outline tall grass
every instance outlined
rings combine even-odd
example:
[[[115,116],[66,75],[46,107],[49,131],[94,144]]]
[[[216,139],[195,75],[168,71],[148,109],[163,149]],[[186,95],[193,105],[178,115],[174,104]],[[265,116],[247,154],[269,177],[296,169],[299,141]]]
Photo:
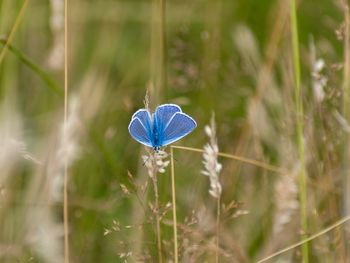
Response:
[[[66,9],[52,1],[2,0],[0,4],[0,221],[0,261],[5,262],[169,262],[316,262],[349,261],[346,245],[348,214],[348,189],[349,75],[349,11],[345,1],[333,2],[286,1],[167,1],[163,0],[143,1],[65,1]],[[198,129],[167,149],[170,167],[165,167],[152,178],[142,156],[148,153],[128,135],[127,126],[133,113],[141,107],[147,88],[150,96],[150,109],[162,103],[176,103],[197,121]],[[218,157],[223,166],[220,172],[221,196],[215,200],[209,193],[211,183],[202,175],[203,147],[208,141],[203,130],[213,110],[216,115]],[[317,87],[323,96],[317,98],[310,84],[326,79]],[[64,11],[69,21],[64,42]],[[61,127],[64,120],[68,126],[65,137]],[[311,37],[313,51],[308,48]]]
[[[291,0],[290,3],[291,29],[292,44],[293,56],[294,75],[295,93],[296,115],[297,136],[297,140],[300,164],[299,182],[300,214],[301,230],[303,234],[302,236],[305,237],[307,236],[308,228],[307,218],[308,214],[307,199],[307,176],[305,160],[304,129],[304,121],[303,98],[303,94],[301,88],[301,70],[300,63],[299,46],[298,27],[296,7],[296,0]],[[305,263],[309,262],[309,252],[308,243],[304,243],[302,246],[302,261]]]
[[[343,1],[342,6],[344,17],[344,31],[343,42],[344,58],[343,81],[343,101],[342,113],[347,123],[350,123],[350,111],[349,107],[350,99],[350,40],[350,20],[349,7],[347,2]],[[350,213],[349,192],[350,188],[349,187],[350,182],[349,173],[349,166],[348,161],[350,156],[349,153],[349,136],[347,132],[344,135],[343,147],[342,151],[343,157],[342,159],[343,165],[342,171],[343,175],[343,182],[344,186],[343,191],[343,215]],[[349,235],[349,231],[350,230],[346,229],[344,239],[346,239]],[[347,255],[349,255],[349,251],[348,246],[345,245]]]
[[[177,263],[178,261],[178,244],[177,225],[177,217],[176,208],[177,210],[176,203],[176,196],[175,177],[174,158],[174,154],[173,147],[170,147],[170,151],[171,169],[171,190],[172,194],[173,222],[173,232],[174,252],[174,262]]]
[[[65,0],[64,5],[64,124],[63,122],[64,127],[64,131],[63,136],[67,136],[66,131],[67,133],[67,127],[68,105],[68,65],[68,8],[68,0]],[[64,164],[64,172],[63,195],[63,212],[64,234],[64,262],[69,263],[69,230],[68,207],[68,164],[66,161]]]
[[[28,0],[24,0],[22,5],[12,27],[7,39],[6,40],[5,44],[0,53],[0,63],[1,63],[5,56],[14,37],[19,26],[23,16],[25,13],[29,1]]]

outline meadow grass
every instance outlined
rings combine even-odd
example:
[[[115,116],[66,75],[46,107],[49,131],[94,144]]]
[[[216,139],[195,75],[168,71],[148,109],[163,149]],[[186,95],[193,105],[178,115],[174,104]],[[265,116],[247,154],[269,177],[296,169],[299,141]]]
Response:
[[[296,0],[290,0],[291,34],[291,38],[293,54],[294,83],[295,87],[295,99],[296,115],[297,137],[300,166],[299,178],[298,179],[299,183],[300,215],[300,220],[301,230],[303,233],[303,238],[307,237],[308,228],[307,225],[308,218],[307,197],[307,176],[305,164],[305,156],[304,133],[304,108],[302,99],[303,97],[303,93],[301,87],[301,71],[300,64],[299,43],[297,15],[296,6]],[[304,243],[302,246],[302,262],[307,263],[309,262],[309,254],[308,243]]]
[[[316,4],[309,1],[242,1],[167,1],[163,0],[103,1],[63,1],[52,0],[44,2],[2,0],[0,4],[0,241],[0,262],[243,262],[345,262],[349,260],[348,238],[349,204],[348,154],[350,69],[349,28],[349,8],[345,1],[320,1]],[[143,105],[146,89],[149,97],[148,107],[152,109],[163,103],[176,103],[197,121],[197,129],[178,143],[164,149],[164,157],[139,145],[129,136],[127,129],[132,114]],[[208,162],[205,145],[215,142],[217,149],[211,164],[222,167],[208,179],[203,176],[203,162]],[[210,121],[211,112],[215,112],[216,139],[206,137],[205,127]]]
[[[68,25],[68,0],[65,0],[64,3],[64,117],[63,121],[64,129],[62,136],[66,137],[67,129],[68,107],[68,89],[69,91],[68,84],[69,86],[68,77],[68,51],[69,53],[68,46],[68,34],[69,30]],[[63,213],[64,235],[64,263],[70,263],[69,248],[69,229],[68,206],[68,162],[65,160],[63,170],[64,177],[63,186]]]

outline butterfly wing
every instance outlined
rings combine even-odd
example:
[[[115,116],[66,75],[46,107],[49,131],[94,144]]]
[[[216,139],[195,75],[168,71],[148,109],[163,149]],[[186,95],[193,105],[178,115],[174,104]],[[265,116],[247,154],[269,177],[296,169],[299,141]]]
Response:
[[[187,115],[187,114],[180,112],[176,112],[170,120],[166,126],[163,133],[163,139],[162,146],[164,146],[172,143],[182,138],[187,135],[194,130],[197,125],[194,119]]]
[[[178,105],[174,104],[164,104],[159,106],[158,106],[156,110],[156,114],[164,120],[168,120],[169,121],[173,115],[177,112],[181,112],[181,108]]]
[[[158,106],[154,114],[154,117],[157,123],[157,127],[159,131],[164,131],[165,128],[168,124],[175,113],[180,112],[181,112],[181,108],[177,105],[173,104],[165,104]]]
[[[152,140],[151,123],[150,119],[150,115],[148,111],[144,109],[141,109],[134,113],[134,114],[128,128],[130,134],[134,139],[142,144],[147,145],[145,146],[153,147]]]
[[[128,129],[130,134],[134,139],[140,143],[150,147],[152,147],[152,143],[150,139],[149,133],[142,123],[138,117],[134,118],[133,118],[130,123]]]
[[[135,112],[129,125],[129,132],[134,139],[144,145],[151,147],[155,147],[164,146],[174,142],[182,138],[191,132],[196,126],[196,122],[191,117],[186,114],[182,113],[181,108],[174,104],[163,104],[158,107],[151,117],[150,114],[146,109],[141,109]]]
[[[174,104],[164,104],[159,106],[158,106],[156,110],[152,116],[153,129],[154,133],[153,132],[155,146],[162,146],[164,145],[163,140],[164,142],[164,131],[166,127],[169,123],[172,118],[177,112],[181,112],[181,108],[178,106]]]
[[[148,110],[144,109],[140,109],[134,113],[132,117],[132,119],[136,118],[140,118],[139,119],[146,129],[147,129],[151,127],[150,114]]]

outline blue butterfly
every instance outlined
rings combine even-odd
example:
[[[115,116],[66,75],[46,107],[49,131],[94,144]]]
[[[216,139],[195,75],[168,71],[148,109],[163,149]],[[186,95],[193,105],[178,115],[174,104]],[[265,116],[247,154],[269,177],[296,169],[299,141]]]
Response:
[[[173,104],[164,104],[157,107],[154,113],[151,114],[147,109],[140,109],[134,113],[128,128],[129,132],[134,139],[140,143],[152,148],[157,151],[162,147],[172,143],[182,138],[192,132],[197,125],[194,119],[182,112],[181,108],[177,105]]]

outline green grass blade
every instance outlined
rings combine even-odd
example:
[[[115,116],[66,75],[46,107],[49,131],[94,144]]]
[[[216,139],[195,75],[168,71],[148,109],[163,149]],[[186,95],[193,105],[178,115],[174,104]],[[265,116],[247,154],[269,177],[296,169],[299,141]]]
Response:
[[[45,82],[50,89],[56,93],[61,96],[63,96],[63,91],[60,87],[47,73],[34,63],[24,54],[18,49],[12,45],[8,43],[8,50],[13,54],[21,61],[33,71],[41,78],[43,82]],[[6,38],[0,37],[0,44],[5,45],[7,41]]]
[[[296,8],[296,0],[290,0],[290,13],[291,23],[292,45],[293,60],[294,74],[295,94],[296,114],[297,138],[299,157],[301,165],[299,175],[299,188],[300,210],[300,223],[303,234],[303,238],[307,238],[307,231],[308,227],[307,220],[307,175],[305,165],[305,148],[304,143],[303,120],[303,106],[301,86],[301,79],[300,58],[299,49],[298,28]],[[302,263],[309,263],[309,251],[308,244],[304,243],[302,246]]]

